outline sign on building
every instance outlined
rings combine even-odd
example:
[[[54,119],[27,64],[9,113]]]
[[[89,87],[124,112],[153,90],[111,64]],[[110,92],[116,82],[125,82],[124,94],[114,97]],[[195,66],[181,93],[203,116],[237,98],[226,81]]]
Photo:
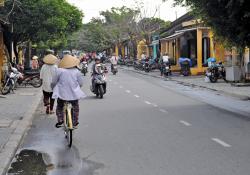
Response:
[[[4,6],[4,0],[0,0],[0,7],[3,6]]]

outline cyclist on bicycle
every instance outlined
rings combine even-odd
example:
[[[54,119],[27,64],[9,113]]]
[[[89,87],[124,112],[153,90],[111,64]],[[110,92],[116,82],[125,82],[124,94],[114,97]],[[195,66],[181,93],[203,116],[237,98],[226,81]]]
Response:
[[[79,99],[86,97],[85,93],[81,90],[81,86],[83,85],[83,77],[79,70],[78,71],[77,67],[79,64],[79,60],[76,58],[70,55],[65,55],[59,64],[59,68],[57,71],[57,75],[53,77],[52,88],[53,86],[53,94],[52,98],[57,99],[57,104],[56,113],[58,121],[58,123],[54,126],[58,128],[62,126],[64,122],[63,120],[64,118],[64,102],[68,102],[72,104],[72,108],[73,126],[75,127],[79,124],[78,120],[79,112]]]

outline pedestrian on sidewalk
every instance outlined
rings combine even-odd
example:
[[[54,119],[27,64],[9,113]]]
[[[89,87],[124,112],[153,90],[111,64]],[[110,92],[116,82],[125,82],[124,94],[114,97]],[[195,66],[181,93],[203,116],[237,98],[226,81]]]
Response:
[[[41,69],[40,76],[40,77],[42,80],[43,85],[42,86],[44,98],[43,101],[44,101],[44,105],[46,108],[46,114],[52,114],[54,113],[53,109],[54,105],[54,99],[52,99],[53,89],[52,91],[51,85],[53,77],[56,76],[57,68],[56,61],[57,63],[57,57],[51,54],[47,55],[46,55],[43,60],[44,64]]]
[[[32,58],[31,67],[32,65],[32,70],[36,70],[39,69],[39,65],[38,58],[37,56],[33,56]]]
[[[64,103],[67,102],[71,103],[72,107],[73,126],[75,127],[79,124],[78,120],[79,114],[79,99],[86,97],[85,93],[81,90],[81,86],[83,85],[83,77],[81,73],[78,69],[77,67],[80,63],[79,59],[76,58],[70,55],[65,55],[61,61],[60,61],[56,76],[54,77],[51,85],[53,89],[53,94],[52,98],[57,99],[57,103],[56,114],[58,119],[58,123],[56,123],[55,127],[59,128],[63,125],[64,119],[64,113],[63,109],[64,107]]]

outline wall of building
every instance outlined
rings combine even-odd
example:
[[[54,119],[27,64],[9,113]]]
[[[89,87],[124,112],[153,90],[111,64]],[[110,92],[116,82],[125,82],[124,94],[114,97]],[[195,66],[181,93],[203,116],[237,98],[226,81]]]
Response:
[[[3,34],[0,30],[0,89],[1,87],[1,81],[3,77],[3,67],[4,53],[4,49],[3,38]]]

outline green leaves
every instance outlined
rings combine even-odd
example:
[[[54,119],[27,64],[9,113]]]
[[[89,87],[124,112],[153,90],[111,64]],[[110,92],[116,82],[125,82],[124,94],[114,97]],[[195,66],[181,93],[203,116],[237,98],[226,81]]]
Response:
[[[183,4],[187,6],[191,6],[192,10],[196,13],[199,13],[205,22],[214,29],[215,33],[224,40],[226,40],[232,45],[244,48],[246,46],[250,46],[250,33],[249,35],[250,27],[250,4],[249,0],[174,0],[178,4]]]
[[[51,43],[51,45],[61,45],[56,43],[64,43],[66,36],[71,34],[79,29],[82,25],[82,21],[83,13],[73,6],[68,3],[64,0],[22,0],[19,5],[15,7],[9,18],[10,23],[13,23],[14,29],[13,35],[13,39],[17,42],[21,43],[26,41],[30,41],[38,43],[42,42],[45,43]],[[12,3],[10,3],[5,7],[7,12],[12,6]],[[47,42],[52,41],[54,42]]]

